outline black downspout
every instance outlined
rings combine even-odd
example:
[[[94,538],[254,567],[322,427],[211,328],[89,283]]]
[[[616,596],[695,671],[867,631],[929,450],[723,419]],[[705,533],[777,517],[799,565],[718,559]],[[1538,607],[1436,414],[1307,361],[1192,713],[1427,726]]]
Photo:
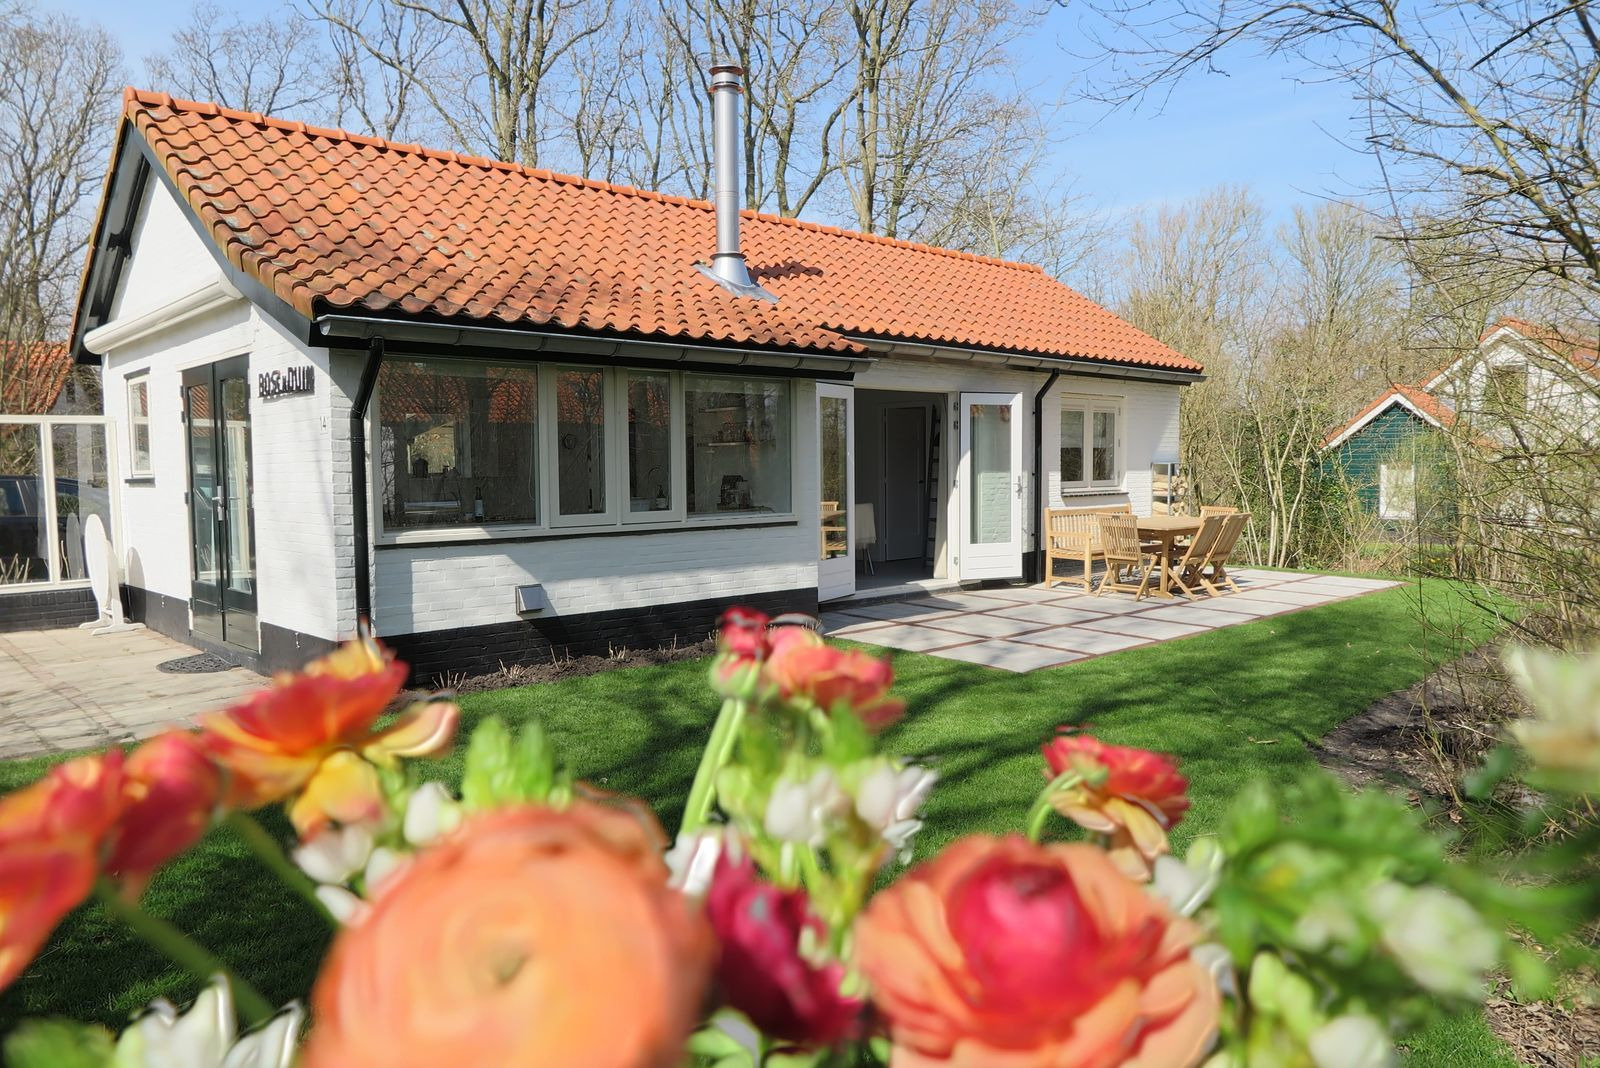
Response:
[[[356,395],[353,400],[349,418],[351,462],[354,554],[355,558],[355,606],[358,625],[370,622],[371,612],[370,546],[368,522],[366,416],[384,353],[384,340],[376,336],[371,340]]]
[[[1035,394],[1033,404],[1033,481],[1032,524],[1035,530],[1035,546],[1030,554],[1026,572],[1028,582],[1037,583],[1043,580],[1043,544],[1040,526],[1042,522],[1044,497],[1042,430],[1043,421],[1042,404],[1044,397],[1054,387],[1062,372],[1057,369],[1052,371],[1042,387]]]

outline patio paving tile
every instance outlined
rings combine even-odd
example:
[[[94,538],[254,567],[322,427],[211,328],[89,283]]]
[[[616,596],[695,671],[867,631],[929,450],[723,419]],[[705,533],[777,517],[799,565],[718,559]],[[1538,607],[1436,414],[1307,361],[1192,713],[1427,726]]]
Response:
[[[842,636],[862,630],[888,625],[889,620],[868,618],[840,612],[822,612],[819,618],[825,634]]]
[[[1198,624],[1163,618],[1156,618],[1150,614],[1091,621],[1078,625],[1081,629],[1138,636],[1145,640],[1168,640],[1197,634],[1236,621],[1226,618],[1212,623]]]
[[[1018,636],[1011,640],[1016,642],[1084,653],[1088,655],[1102,655],[1150,643],[1151,639],[1137,636],[1121,635],[1089,630],[1074,626],[1055,628]]]
[[[1043,628],[1047,623],[989,614],[968,614],[940,618],[926,623],[930,627],[976,637],[1003,638]]]
[[[1005,602],[996,599],[963,592],[954,594],[943,594],[904,603],[933,611],[958,612],[987,612],[1003,607]]]
[[[1240,613],[1220,613],[1203,604],[1174,606],[1148,616],[1152,621],[1190,626],[1211,630],[1252,622],[1260,616],[1247,616]],[[1290,610],[1287,606],[1280,606],[1268,614]]]
[[[1054,602],[1057,606],[1103,615],[1135,613],[1148,609],[1154,602],[1147,600],[1135,602],[1131,596],[1109,593],[1103,597],[1081,594]]]
[[[928,607],[924,602],[890,602],[881,604],[844,608],[837,610],[841,615],[855,617],[860,621],[899,621],[915,618],[919,619],[956,614],[963,610],[955,607],[939,608]]]
[[[1071,595],[1073,591],[1061,589],[1050,591],[1038,586],[1027,586],[976,590],[972,592],[974,596],[996,599],[1004,602],[1039,603],[1049,603]]]
[[[1071,607],[1055,604],[1020,604],[1005,608],[991,614],[1000,617],[1029,621],[1044,625],[1058,625],[1078,623],[1093,619],[1104,619],[1107,615],[1088,608]]]
[[[942,657],[959,660],[987,667],[1022,673],[1066,663],[1085,658],[1083,653],[996,639],[950,649],[940,653]]]
[[[1232,615],[1252,618],[1287,610],[1290,606],[1281,603],[1246,599],[1244,594],[1229,593],[1217,598],[1206,597],[1163,604],[1146,614],[1157,615],[1181,607],[1188,607],[1222,613],[1224,617],[1221,622],[1234,622],[1225,617]]]
[[[916,652],[931,652],[973,642],[974,637],[915,625],[896,624],[864,631],[850,636],[850,640],[876,645],[903,649]]]
[[[1238,599],[1251,602],[1280,604],[1286,607],[1302,607],[1327,603],[1340,598],[1339,594],[1314,590],[1304,591],[1288,586],[1268,589],[1249,589],[1238,595]]]

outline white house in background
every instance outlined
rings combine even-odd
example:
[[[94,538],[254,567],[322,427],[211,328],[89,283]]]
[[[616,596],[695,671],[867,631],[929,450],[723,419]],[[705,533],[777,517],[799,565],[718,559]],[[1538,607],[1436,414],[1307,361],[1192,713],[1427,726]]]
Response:
[[[698,202],[129,90],[72,339],[81,359],[104,359],[106,408],[123,435],[121,540],[131,612],[154,628],[264,668],[292,664],[352,634],[363,616],[424,675],[547,658],[553,648],[598,649],[701,638],[728,603],[800,611],[894,582],[1018,580],[1031,572],[1042,508],[1124,501],[1149,512],[1152,464],[1176,460],[1179,394],[1201,368],[1035,268]],[[717,70],[716,122],[737,123],[737,72]],[[720,204],[737,205],[737,160],[719,160]]]

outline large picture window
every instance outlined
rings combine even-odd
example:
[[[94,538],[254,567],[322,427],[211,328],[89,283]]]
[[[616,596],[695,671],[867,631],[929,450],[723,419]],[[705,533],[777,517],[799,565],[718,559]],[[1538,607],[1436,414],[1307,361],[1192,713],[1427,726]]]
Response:
[[[388,360],[382,366],[379,378],[379,474],[385,529],[394,530],[422,527],[538,522],[537,368],[442,361]]]
[[[1062,398],[1060,416],[1060,484],[1062,491],[1120,488],[1122,479],[1120,405],[1114,401],[1101,398],[1068,398]]]
[[[791,514],[792,383],[660,370],[392,358],[383,363],[378,384],[375,456],[384,530],[405,540],[407,532],[453,528],[479,536],[494,525],[553,528],[662,525],[695,520]]]
[[[700,516],[737,513],[787,513],[791,508],[791,447],[789,382],[777,380],[750,380],[728,377],[688,374],[684,375],[687,459],[687,501],[689,514]]]

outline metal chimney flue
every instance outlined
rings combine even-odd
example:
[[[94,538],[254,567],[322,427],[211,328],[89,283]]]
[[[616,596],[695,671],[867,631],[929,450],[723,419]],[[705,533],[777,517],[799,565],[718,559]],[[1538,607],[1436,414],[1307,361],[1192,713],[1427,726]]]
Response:
[[[716,228],[716,247],[710,266],[697,265],[701,271],[735,294],[775,302],[777,298],[758,284],[751,276],[741,249],[740,190],[741,173],[743,69],[735,65],[713,65],[710,70],[710,93],[712,98],[714,203]]]

